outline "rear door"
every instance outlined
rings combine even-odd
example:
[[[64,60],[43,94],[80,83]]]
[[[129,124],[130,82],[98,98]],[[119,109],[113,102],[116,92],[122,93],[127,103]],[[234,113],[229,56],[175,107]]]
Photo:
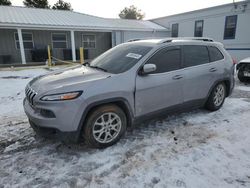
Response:
[[[156,64],[157,70],[150,74],[142,76],[138,75],[136,79],[136,87],[135,100],[136,116],[139,116],[153,112],[172,106],[182,103],[183,99],[182,92],[182,85],[183,77],[181,69],[180,71],[181,63],[181,51],[179,46],[169,47],[162,49],[152,56],[145,64]]]
[[[212,63],[210,61],[209,51],[207,46],[203,45],[183,45],[182,47],[183,55],[182,53],[183,59],[183,73],[185,76],[183,87],[184,102],[192,101],[206,98],[208,94],[210,89],[215,82],[218,78],[218,73],[220,69],[217,62],[216,61]]]

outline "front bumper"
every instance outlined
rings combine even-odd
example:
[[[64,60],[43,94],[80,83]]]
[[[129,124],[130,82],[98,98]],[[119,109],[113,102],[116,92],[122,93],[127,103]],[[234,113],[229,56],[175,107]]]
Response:
[[[68,133],[77,133],[81,130],[79,130],[79,126],[83,111],[80,109],[84,109],[80,104],[79,106],[79,101],[75,100],[69,101],[62,101],[51,103],[53,102],[45,102],[39,103],[34,106],[31,105],[26,98],[23,101],[24,110],[30,121],[34,123],[37,127],[54,129],[58,132],[67,134]],[[50,117],[43,116],[45,115],[41,113],[41,110],[47,110],[53,113],[55,115]]]
[[[47,138],[55,138],[67,143],[77,143],[79,140],[79,133],[78,131],[72,132],[62,132],[56,129],[52,128],[47,128],[41,127],[37,125],[33,122],[30,119],[29,121],[30,125],[36,133],[37,134],[40,136]]]

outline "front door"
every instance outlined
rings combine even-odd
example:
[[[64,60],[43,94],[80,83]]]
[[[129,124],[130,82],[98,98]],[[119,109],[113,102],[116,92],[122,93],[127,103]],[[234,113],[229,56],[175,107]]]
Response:
[[[179,104],[183,102],[182,87],[183,77],[182,70],[180,70],[181,62],[181,54],[180,47],[179,46],[175,47],[168,47],[160,50],[153,55],[145,64],[155,64],[157,68],[154,72],[147,75],[138,75],[136,79],[135,107],[136,115],[137,117],[143,115],[173,106]]]

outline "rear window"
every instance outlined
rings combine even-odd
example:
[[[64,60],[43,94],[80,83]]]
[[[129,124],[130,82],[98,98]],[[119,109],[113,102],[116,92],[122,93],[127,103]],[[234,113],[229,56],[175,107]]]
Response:
[[[209,60],[209,56],[208,51],[206,46],[192,45],[185,45],[184,47],[183,45],[184,61],[184,67],[188,67],[204,64],[211,62]]]
[[[208,48],[210,57],[210,61],[212,62],[217,61],[224,59],[224,56],[223,55],[217,47],[209,46]]]

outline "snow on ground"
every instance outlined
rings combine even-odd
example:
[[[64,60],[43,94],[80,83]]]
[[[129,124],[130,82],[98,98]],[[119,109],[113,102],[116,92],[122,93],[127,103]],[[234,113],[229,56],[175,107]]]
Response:
[[[241,86],[237,86],[236,89],[244,91],[249,91],[250,93],[250,87]]]
[[[87,148],[84,143],[67,145],[55,140],[38,137],[29,126],[22,108],[22,101],[25,84],[34,76],[45,73],[44,68],[18,71],[0,71],[0,169],[0,187],[137,187],[185,187],[189,188],[212,187],[250,187],[250,91],[250,86],[236,82],[236,88],[232,96],[226,99],[223,108],[216,112],[209,112],[205,110],[197,110],[151,121],[137,126],[133,132],[128,132],[118,144],[102,150]]]
[[[0,71],[0,118],[2,122],[8,121],[9,117],[12,121],[14,117],[18,120],[23,119],[25,114],[23,110],[22,105],[23,99],[25,94],[24,93],[25,87],[28,82],[35,77],[39,75],[44,74],[52,70],[54,70],[58,69],[58,67],[54,67],[50,69],[48,69],[44,67],[45,68],[34,69],[36,68],[25,68],[27,69],[20,68],[12,69],[5,71]],[[65,68],[62,65],[61,68]]]
[[[24,95],[25,85],[34,77],[44,73],[47,72],[45,69],[29,69],[31,70],[13,71],[0,71],[0,80],[1,84],[0,89],[0,110],[1,114],[0,115],[1,121],[8,119],[10,114],[12,119],[14,117],[19,119],[19,117],[23,118],[24,114],[23,109],[21,108]]]

